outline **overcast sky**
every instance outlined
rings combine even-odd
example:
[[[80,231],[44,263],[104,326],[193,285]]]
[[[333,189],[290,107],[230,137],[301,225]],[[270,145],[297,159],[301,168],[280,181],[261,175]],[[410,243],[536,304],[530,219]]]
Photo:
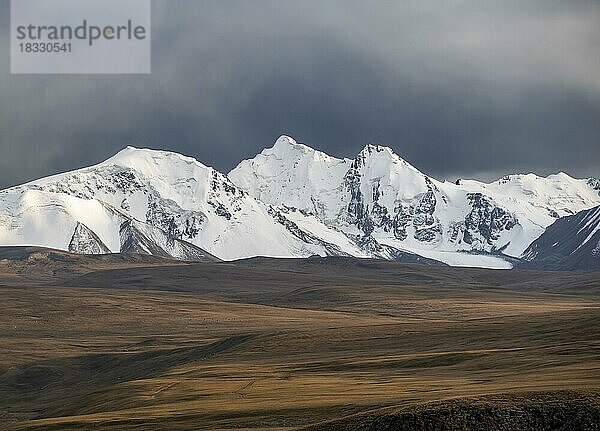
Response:
[[[98,162],[128,145],[171,150],[190,155],[227,173],[241,159],[251,157],[284,133],[335,156],[353,157],[367,143],[385,144],[426,173],[440,179],[462,177],[490,179],[512,172],[550,173],[564,171],[577,177],[600,176],[600,3],[596,0],[435,1],[267,0],[162,0],[153,2],[153,73],[147,76],[67,75],[10,75],[9,48],[9,0],[0,0],[0,161],[0,188]]]

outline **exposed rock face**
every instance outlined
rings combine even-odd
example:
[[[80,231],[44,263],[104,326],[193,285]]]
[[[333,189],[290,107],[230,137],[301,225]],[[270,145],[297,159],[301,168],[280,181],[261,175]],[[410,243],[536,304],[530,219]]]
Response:
[[[129,220],[122,223],[119,230],[121,244],[120,253],[132,253],[145,254],[163,257],[174,257],[180,260],[202,262],[219,260],[214,256],[190,243],[183,241],[153,227]]]
[[[120,229],[121,246],[120,251],[122,253],[130,253],[145,254],[157,256],[166,257],[167,253],[155,243],[146,237],[140,230],[135,227],[131,221],[126,221],[121,224]]]
[[[326,250],[326,256],[350,256],[350,254],[346,253],[338,246],[332,243],[330,243],[321,239],[309,232],[302,229],[295,223],[286,217],[286,214],[300,212],[300,209],[283,207],[278,208],[270,207],[269,209],[269,213],[273,218],[290,232],[304,243],[317,245]]]
[[[368,236],[373,230],[373,223],[368,213],[368,208],[365,203],[361,189],[361,180],[360,167],[364,161],[360,156],[353,162],[344,179],[344,189],[350,194],[350,200],[347,206],[347,210],[346,221],[350,224],[355,225]]]
[[[363,171],[372,172],[370,164],[376,164],[370,159],[374,156],[380,159],[388,157],[391,163],[397,162],[389,151],[383,147],[369,145],[362,151],[352,163],[344,179],[343,188],[350,197],[344,218],[347,223],[354,225],[368,237],[377,229],[393,234],[394,238],[403,241],[408,237],[407,227],[411,224],[414,228],[413,236],[417,241],[430,243],[438,240],[442,230],[434,215],[437,199],[435,195],[436,188],[429,178],[423,176],[427,191],[410,200],[403,201],[394,196],[394,205],[388,208],[383,200],[383,189],[380,178],[376,177],[364,176]],[[365,183],[371,184],[369,196],[362,193]]]
[[[462,231],[462,241],[476,250],[486,250],[488,246],[493,246],[500,237],[503,232],[511,230],[519,223],[515,216],[509,213],[504,209],[494,205],[492,201],[480,193],[468,193],[467,199],[472,209],[465,218],[463,225],[457,228]]]
[[[73,253],[88,254],[109,254],[110,250],[100,239],[95,233],[82,223],[78,222],[76,226],[73,234],[69,243],[68,250]]]
[[[411,199],[400,200],[395,198],[395,205],[390,211],[381,200],[383,193],[380,179],[365,178],[361,171],[368,163],[370,155],[383,152],[382,147],[367,146],[352,163],[345,177],[343,186],[350,198],[345,215],[345,220],[348,224],[356,226],[367,238],[377,230],[392,234],[395,239],[403,241],[409,237],[408,227],[411,227],[412,236],[416,241],[426,244],[443,243],[444,229],[442,224],[436,216],[439,201],[447,205],[448,199],[429,177],[421,176],[426,190]],[[502,233],[513,229],[519,222],[516,216],[494,203],[493,199],[481,193],[467,193],[466,198],[470,210],[463,220],[449,222],[449,242],[459,244],[468,250],[491,251],[495,249]],[[362,192],[365,181],[372,184],[369,196]]]
[[[402,203],[398,203],[394,211],[395,213],[392,226],[393,228],[393,233],[395,238],[401,241],[405,240],[408,236],[407,231],[407,226],[410,221],[410,215],[409,213]]]
[[[158,198],[151,194],[148,197],[148,209],[146,213],[146,220],[152,225],[162,230],[172,237],[189,241],[194,239],[198,234],[202,225],[206,218],[202,212],[185,210],[171,200]]]
[[[431,182],[427,179],[427,183],[428,191],[420,198],[413,211],[413,225],[415,229],[414,238],[422,242],[434,242],[438,241],[442,230],[438,222],[434,216],[437,200]]]
[[[600,179],[594,178],[589,178],[587,182],[588,185],[594,189],[597,190],[599,195],[600,195]]]

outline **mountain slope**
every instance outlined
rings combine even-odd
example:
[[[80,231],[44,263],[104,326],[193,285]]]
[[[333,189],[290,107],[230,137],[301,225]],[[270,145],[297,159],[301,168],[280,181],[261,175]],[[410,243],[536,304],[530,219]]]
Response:
[[[368,145],[352,160],[335,158],[297,143],[290,137],[282,136],[271,149],[265,150],[253,159],[242,162],[227,175],[239,187],[270,204],[295,206],[323,220],[326,225],[343,232],[369,251],[384,247],[408,251],[454,264],[465,263],[472,266],[474,259],[460,252],[503,252],[516,258],[557,218],[600,204],[600,188],[594,180],[577,180],[562,174],[541,178],[532,174],[511,176],[489,184],[473,181],[441,182],[427,176],[385,147]]]
[[[227,176],[239,187],[250,192],[256,198],[267,203],[277,205],[283,204],[306,211],[327,222],[339,211],[339,200],[340,186],[344,176],[348,170],[352,161],[348,159],[338,159],[304,145],[296,143],[291,137],[281,136],[275,143],[273,147],[264,150],[253,159],[243,161]]]
[[[85,254],[102,254],[124,252],[135,252],[185,260],[204,261],[218,260],[214,256],[198,247],[179,239],[171,237],[160,229],[149,224],[136,220],[123,211],[115,208],[109,204],[92,198],[77,197],[64,193],[47,191],[37,185],[32,188],[26,186],[0,191],[0,245],[36,245]],[[147,241],[147,248],[128,249],[128,236],[122,234],[125,226],[135,226],[137,231],[149,231],[152,239]]]
[[[523,256],[528,261],[534,266],[548,269],[571,270],[600,270],[600,206],[591,209],[582,211],[578,214],[562,218],[553,223],[541,236],[528,247]]]
[[[265,205],[234,185],[222,174],[193,159],[169,152],[137,149],[130,147],[99,165],[46,178],[0,192],[0,245],[37,245],[76,251],[82,252],[133,251],[193,260],[201,256],[235,259],[259,255],[277,256],[344,255],[364,256],[358,246],[345,236],[325,226],[317,219],[291,210]],[[87,228],[87,239],[70,243],[77,229],[76,239],[81,236],[82,226]]]
[[[575,180],[563,174],[541,178],[532,174],[510,176],[489,184],[466,180],[455,183],[441,182],[427,176],[386,147],[368,145],[353,159],[337,159],[283,136],[253,159],[243,161],[226,176],[192,158],[169,152],[128,147],[98,165],[41,179],[0,191],[0,245],[36,245],[89,254],[133,252],[187,260],[237,259],[256,256],[286,257],[331,256],[348,256],[410,261],[426,258],[457,266],[476,266],[494,268],[510,268],[511,264],[499,256],[500,252],[517,258],[556,219],[600,204],[600,180]]]
[[[70,252],[95,255],[96,254],[109,254],[110,250],[95,233],[84,224],[80,222],[77,222],[75,229],[68,246]]]

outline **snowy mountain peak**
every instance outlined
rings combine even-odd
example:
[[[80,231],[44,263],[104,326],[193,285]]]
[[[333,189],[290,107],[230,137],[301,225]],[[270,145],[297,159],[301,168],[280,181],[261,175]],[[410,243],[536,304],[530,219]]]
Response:
[[[388,154],[389,155],[395,155],[395,154],[392,149],[386,146],[379,145],[377,144],[369,143],[363,148],[359,154],[364,154],[379,153],[383,152]]]
[[[232,181],[251,195],[270,204],[296,208],[315,215],[327,225],[344,233],[377,254],[388,247],[398,250],[406,250],[425,256],[451,260],[452,253],[475,250],[483,252],[501,249],[511,256],[517,256],[557,218],[600,204],[599,184],[592,180],[576,180],[564,174],[543,178],[533,174],[508,176],[489,184],[471,180],[460,180],[458,184],[438,181],[429,177],[400,157],[389,147],[371,144],[365,146],[353,160],[343,160],[325,155],[317,157],[318,152],[284,135],[274,146],[250,160],[243,161],[228,175]]]
[[[272,148],[273,150],[286,151],[291,147],[294,149],[298,149],[307,152],[311,151],[313,149],[305,145],[300,144],[293,138],[289,136],[285,135],[281,135],[275,142]]]
[[[396,160],[402,159],[397,155],[394,152],[391,148],[384,146],[373,144],[368,144],[358,153],[357,158],[366,158],[371,157],[388,158]]]
[[[548,178],[554,178],[562,180],[571,180],[575,179],[563,171],[557,172],[559,173],[549,175]]]
[[[362,165],[377,164],[383,169],[390,169],[391,165],[397,165],[406,167],[418,174],[423,175],[420,171],[394,152],[390,147],[373,144],[367,144],[359,153],[356,158],[354,163],[358,166]]]
[[[272,147],[267,149],[263,150],[262,154],[269,155],[275,155],[279,157],[297,157],[305,155],[310,155],[316,152],[314,149],[303,144],[299,143],[291,137],[285,135],[281,135],[276,141]]]
[[[332,157],[283,135],[273,145],[251,159],[243,161],[226,176],[191,157],[165,151],[128,147],[98,165],[41,179],[27,184],[0,191],[0,245],[30,244],[93,253],[132,251],[190,259],[210,259],[212,255],[225,259],[265,255],[272,256],[347,255],[397,259],[410,253],[454,264],[498,266],[498,258],[467,255],[463,252],[487,252],[500,250],[511,256],[518,256],[556,219],[600,204],[600,181],[594,179],[576,180],[563,173],[543,178],[532,174],[508,176],[489,184],[464,179],[457,184],[440,182],[425,175],[386,147],[372,144],[365,146],[353,160]]]
[[[350,166],[351,160],[335,158],[302,144],[298,144],[293,138],[284,135],[279,138],[273,147],[264,150],[252,159],[242,161],[239,165],[228,174],[229,179],[239,187],[263,202],[274,205],[284,205],[300,209],[325,219],[333,215],[333,207],[337,205],[336,190]],[[329,196],[324,204],[313,196]]]
[[[159,166],[161,167],[182,165],[187,166],[195,166],[202,169],[211,169],[194,158],[174,152],[143,148],[137,148],[132,146],[128,146],[100,164],[99,166],[114,165],[135,169],[143,171],[152,166]]]
[[[557,173],[546,176],[547,177],[540,176],[534,173],[521,174],[517,174],[507,175],[501,178],[496,181],[500,184],[513,183],[527,184],[546,183],[550,183],[552,182],[557,183],[566,182],[581,181],[574,178],[564,172],[559,172]]]
[[[294,139],[286,135],[282,135],[277,140],[273,146],[262,151],[260,155],[267,156],[273,156],[278,159],[286,159],[293,162],[297,161],[303,158],[308,158],[317,161],[331,161],[335,162],[342,161],[325,153],[312,148],[304,144],[299,143]]]

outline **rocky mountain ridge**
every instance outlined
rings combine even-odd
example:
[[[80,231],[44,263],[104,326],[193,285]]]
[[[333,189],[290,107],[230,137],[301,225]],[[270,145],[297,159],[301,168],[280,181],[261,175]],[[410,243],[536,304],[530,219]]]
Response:
[[[192,158],[169,152],[129,147],[98,165],[41,179],[0,191],[0,245],[36,245],[83,253],[138,252],[186,260],[236,259],[254,256],[292,257],[325,256],[348,256],[414,260],[420,256],[454,265],[508,268],[512,265],[491,253],[517,257],[557,219],[600,204],[600,181],[593,178],[578,181],[563,173],[543,178],[532,174],[510,176],[489,184],[468,180],[452,183],[439,181],[427,176],[385,147],[368,145],[353,160],[335,158],[283,136],[253,159],[243,161],[226,176]]]

